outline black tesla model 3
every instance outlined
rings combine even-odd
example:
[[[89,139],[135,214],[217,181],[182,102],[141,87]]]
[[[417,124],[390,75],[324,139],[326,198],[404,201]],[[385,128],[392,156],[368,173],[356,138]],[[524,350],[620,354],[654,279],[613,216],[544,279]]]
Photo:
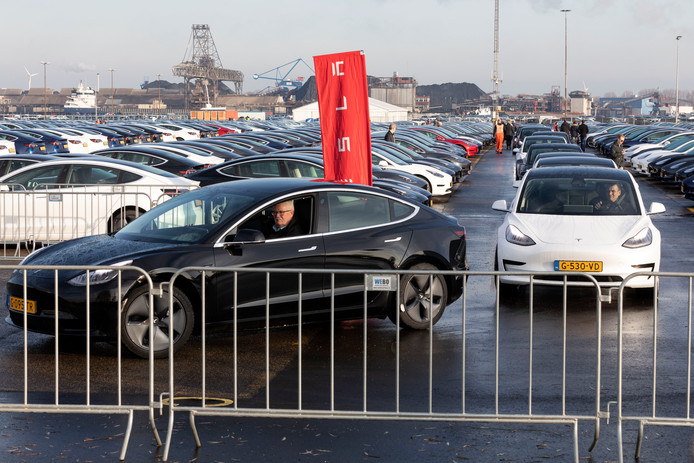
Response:
[[[47,334],[55,334],[56,301],[60,335],[86,335],[87,306],[90,311],[90,333],[98,340],[115,340],[120,322],[124,347],[145,358],[151,345],[157,357],[167,356],[170,335],[177,351],[201,325],[201,307],[204,299],[206,327],[233,322],[235,309],[240,322],[258,326],[296,323],[299,306],[304,322],[329,319],[333,301],[336,319],[363,318],[365,286],[363,273],[336,273],[333,278],[328,269],[423,270],[421,276],[409,273],[400,276],[399,300],[395,291],[367,291],[368,317],[400,317],[401,326],[422,330],[437,322],[446,307],[462,295],[462,273],[436,273],[436,271],[467,270],[465,228],[455,219],[393,193],[368,186],[302,179],[256,179],[216,184],[180,195],[150,210],[114,234],[92,236],[54,244],[31,254],[21,264],[28,266],[111,266],[100,271],[24,269],[14,271],[7,285],[8,322],[22,327],[27,306],[27,329]],[[119,277],[118,267],[131,266],[144,270],[158,287],[180,269],[191,267],[211,267],[210,271],[187,270],[175,279],[173,290],[174,307],[169,311],[169,288],[165,284],[163,297],[154,296],[154,333],[149,330],[149,290],[142,273],[124,269]],[[296,235],[276,238],[269,234],[274,216],[293,207]],[[243,270],[254,267],[276,269],[314,269],[299,275]],[[25,272],[27,284],[26,302],[23,285]],[[266,321],[266,304],[270,310]]]

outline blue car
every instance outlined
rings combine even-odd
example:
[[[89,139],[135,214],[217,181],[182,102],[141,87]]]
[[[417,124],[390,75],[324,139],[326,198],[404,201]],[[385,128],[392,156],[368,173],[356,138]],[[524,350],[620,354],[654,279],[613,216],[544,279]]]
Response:
[[[30,135],[38,137],[45,143],[46,154],[53,154],[70,153],[67,139],[63,137],[38,129],[21,129],[14,132]]]
[[[36,136],[13,131],[4,131],[0,131],[0,140],[8,142],[14,145],[14,153],[19,154],[46,154],[46,144],[42,139]]]

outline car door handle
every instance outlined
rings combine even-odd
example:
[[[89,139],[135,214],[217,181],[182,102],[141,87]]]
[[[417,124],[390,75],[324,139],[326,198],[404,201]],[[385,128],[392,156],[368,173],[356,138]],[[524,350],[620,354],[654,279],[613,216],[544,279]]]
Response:
[[[299,248],[298,252],[304,252],[313,251],[317,249],[317,246],[314,245],[314,246],[308,248],[300,249]]]
[[[397,242],[401,240],[401,237],[398,237],[396,238],[384,240],[385,243],[396,242]]]

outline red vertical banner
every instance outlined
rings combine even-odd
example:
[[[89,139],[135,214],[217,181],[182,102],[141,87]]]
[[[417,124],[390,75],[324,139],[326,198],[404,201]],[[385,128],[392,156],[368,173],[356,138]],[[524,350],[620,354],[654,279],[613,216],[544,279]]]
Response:
[[[355,51],[328,55],[314,56],[314,63],[317,88],[324,163],[324,175],[326,180],[372,185],[372,168],[369,108],[365,58],[362,52]]]

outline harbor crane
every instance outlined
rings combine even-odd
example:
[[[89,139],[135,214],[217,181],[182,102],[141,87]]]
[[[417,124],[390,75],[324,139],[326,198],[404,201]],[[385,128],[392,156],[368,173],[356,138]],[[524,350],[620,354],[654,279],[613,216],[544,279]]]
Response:
[[[288,79],[289,74],[295,69],[298,64],[303,63],[308,67],[312,74],[314,71],[301,57],[295,60],[282,65],[259,74],[254,74],[252,78],[256,80],[261,79],[266,79],[275,81],[275,86],[285,88],[291,90],[299,88],[303,85],[303,77],[300,77],[295,80]],[[274,77],[267,76],[267,74],[274,73],[276,73]],[[291,66],[286,72],[282,72],[286,67]]]

